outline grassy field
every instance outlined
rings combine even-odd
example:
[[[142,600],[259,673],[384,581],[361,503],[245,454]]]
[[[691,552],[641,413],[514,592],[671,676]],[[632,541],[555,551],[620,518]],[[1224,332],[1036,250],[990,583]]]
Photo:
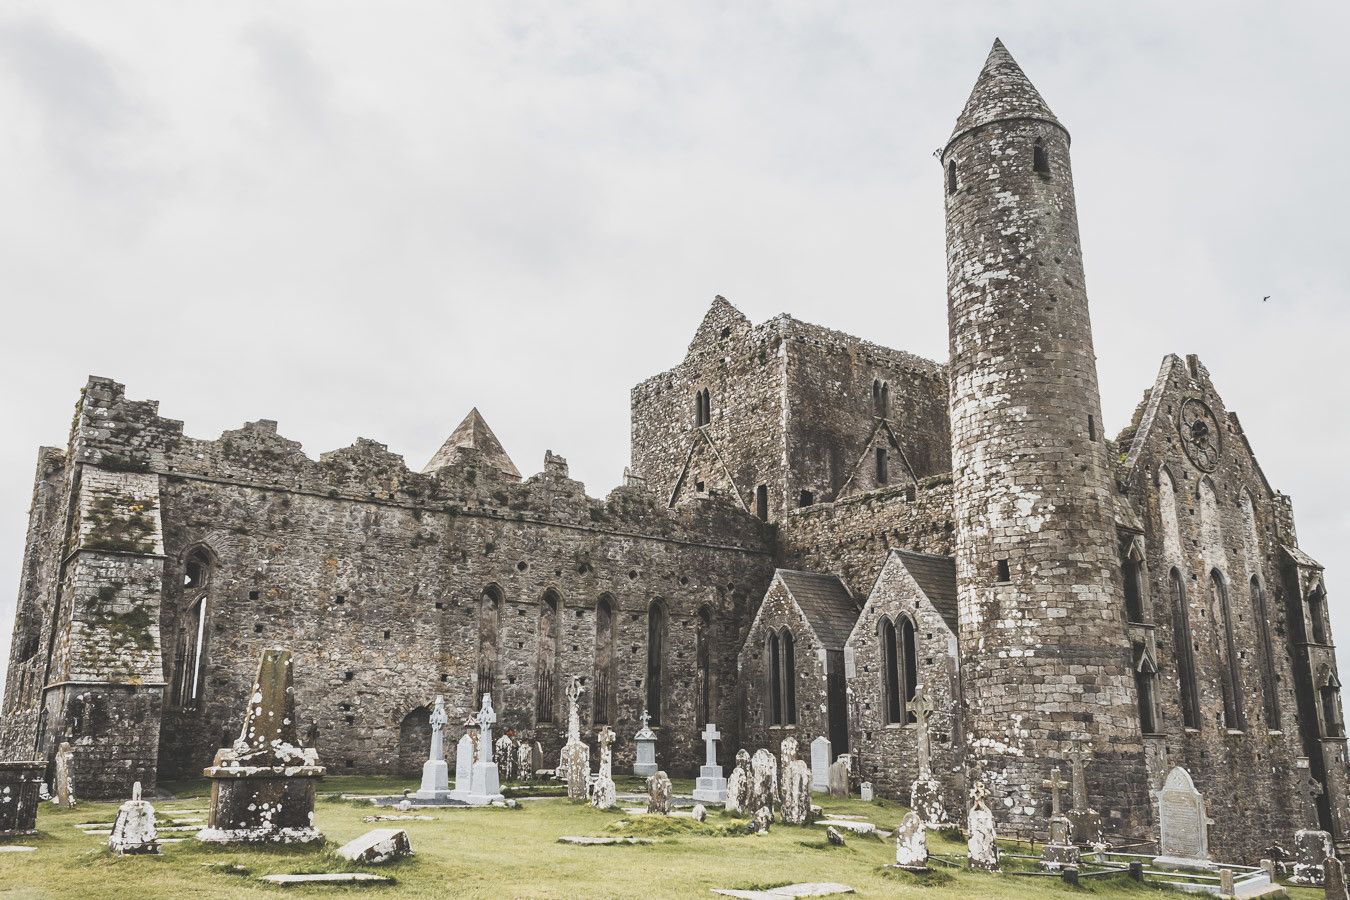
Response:
[[[9,841],[39,848],[34,853],[0,853],[0,896],[78,898],[275,897],[279,895],[354,894],[406,897],[507,897],[600,898],[711,897],[710,888],[768,887],[803,881],[839,881],[855,887],[860,897],[1025,898],[1089,895],[1095,897],[1184,896],[1119,879],[1092,882],[1075,889],[1048,878],[994,876],[945,868],[924,879],[882,867],[895,859],[892,842],[850,835],[844,848],[827,844],[823,829],[775,825],[768,836],[733,834],[740,822],[717,812],[702,827],[687,819],[642,819],[553,798],[522,801],[522,808],[417,810],[435,821],[365,823],[361,818],[379,811],[363,801],[340,800],[336,793],[396,793],[415,784],[391,779],[333,777],[323,781],[315,818],[329,842],[320,850],[256,850],[200,845],[191,840],[167,845],[158,857],[113,857],[105,851],[106,838],[85,835],[76,824],[113,821],[118,804],[87,802],[70,811],[44,805],[37,836]],[[416,854],[412,859],[364,870],[392,876],[398,883],[380,887],[275,887],[256,880],[266,873],[357,871],[333,852],[335,848],[370,829],[388,824],[407,828]],[[170,785],[177,798],[155,802],[161,827],[174,817],[204,817],[206,784],[191,782]],[[905,810],[894,803],[822,799],[826,813],[861,815],[887,830],[895,827]],[[560,835],[631,834],[655,838],[651,846],[569,846],[555,842]],[[965,845],[934,834],[929,851],[961,859]],[[1321,899],[1322,891],[1292,891],[1299,900]],[[639,789],[635,781],[620,785],[620,791]],[[693,784],[676,782],[677,791],[687,792]],[[192,837],[187,831],[160,836]]]

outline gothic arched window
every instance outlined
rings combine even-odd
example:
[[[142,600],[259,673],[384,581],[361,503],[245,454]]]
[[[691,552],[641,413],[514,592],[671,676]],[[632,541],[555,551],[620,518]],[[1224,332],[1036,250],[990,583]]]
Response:
[[[1261,657],[1261,682],[1264,710],[1267,728],[1277,730],[1281,728],[1281,722],[1271,634],[1271,623],[1265,592],[1258,576],[1253,575],[1250,581],[1250,597],[1258,635],[1258,647]]]
[[[1221,573],[1215,568],[1210,575],[1211,606],[1220,628],[1221,685],[1223,696],[1223,719],[1225,727],[1232,730],[1243,730],[1245,726],[1236,642],[1227,587]]]
[[[612,599],[607,594],[597,601],[593,685],[593,724],[612,724],[614,716],[614,680],[613,676],[614,656],[614,612]]]
[[[880,639],[882,654],[882,678],[884,719],[886,724],[898,724],[912,721],[912,715],[908,710],[908,703],[913,699],[917,681],[917,663],[913,622],[906,616],[901,616],[898,625],[890,619],[883,619],[880,624]]]
[[[767,675],[767,691],[769,702],[769,725],[780,725],[784,723],[782,681],[782,657],[779,637],[777,631],[771,631],[766,639]]]
[[[1157,732],[1156,694],[1155,689],[1157,666],[1143,644],[1134,644],[1134,671],[1141,730],[1145,734],[1152,734]]]
[[[1144,561],[1137,543],[1130,548],[1123,566],[1126,617],[1129,622],[1142,623],[1148,621],[1144,600]]]
[[[795,642],[792,632],[785,626],[780,632],[781,666],[783,724],[790,725],[796,724],[797,718],[795,686]]]
[[[560,645],[561,600],[556,592],[550,589],[541,598],[538,624],[536,662],[536,723],[551,723],[555,721],[555,706],[558,674],[557,667]]]
[[[883,447],[877,447],[875,451],[875,467],[876,485],[881,486],[888,484],[889,480],[888,450]]]
[[[1036,173],[1045,174],[1050,174],[1050,165],[1049,156],[1042,139],[1037,138],[1033,145],[1033,169]]]
[[[206,630],[205,624],[208,613],[208,596],[213,574],[213,556],[205,547],[197,547],[190,552],[185,560],[183,585],[179,606],[177,638],[175,642],[174,673],[169,700],[174,707],[195,708],[201,695],[205,657]]]
[[[1308,596],[1308,613],[1311,625],[1311,637],[1312,643],[1321,644],[1327,644],[1326,603],[1326,597],[1324,587],[1320,584]]]
[[[695,651],[697,670],[697,699],[698,703],[697,722],[704,723],[713,721],[716,706],[714,678],[712,668],[713,626],[712,613],[709,606],[705,605],[699,609],[696,625],[695,640]]]
[[[1184,580],[1180,570],[1173,568],[1169,576],[1173,630],[1173,650],[1178,675],[1180,702],[1184,727],[1200,728],[1199,704],[1193,644],[1189,622],[1189,615]]]
[[[664,607],[658,599],[650,604],[648,614],[647,667],[646,687],[647,708],[652,724],[660,725],[662,721],[663,682],[666,629],[666,617]]]
[[[1340,683],[1335,674],[1327,667],[1322,667],[1317,680],[1318,698],[1322,720],[1321,724],[1323,736],[1337,738],[1344,736],[1344,726],[1341,712],[1339,694]]]
[[[477,689],[474,698],[477,702],[485,694],[492,694],[495,702],[500,697],[496,690],[496,680],[502,600],[500,589],[495,585],[490,585],[483,592],[479,606]]]

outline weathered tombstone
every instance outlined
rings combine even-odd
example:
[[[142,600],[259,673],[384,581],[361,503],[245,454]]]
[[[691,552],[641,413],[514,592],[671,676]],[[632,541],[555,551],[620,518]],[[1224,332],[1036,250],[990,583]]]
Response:
[[[746,805],[748,801],[750,786],[750,753],[743,748],[736,753],[736,765],[728,779],[727,786],[727,797],[725,803],[725,811],[732,813],[738,813],[747,812]]]
[[[1091,807],[1087,795],[1085,768],[1088,760],[1088,755],[1081,741],[1076,741],[1068,756],[1071,766],[1072,807],[1065,813],[1070,822],[1072,843],[1079,845],[1087,845],[1102,842],[1102,821],[1099,813]]]
[[[923,821],[916,812],[910,811],[902,820],[895,833],[896,841],[896,866],[905,870],[918,873],[928,872],[928,851],[926,841],[926,829]]]
[[[659,771],[648,778],[647,782],[649,798],[647,812],[650,814],[669,815],[671,811],[673,788],[671,781],[664,771]]]
[[[936,709],[924,685],[920,683],[916,686],[913,699],[907,704],[907,710],[914,715],[917,750],[917,775],[911,786],[910,805],[927,827],[935,827],[948,821],[946,806],[940,782],[932,775],[931,768],[930,717]]]
[[[587,783],[589,774],[590,748],[581,740],[578,700],[582,692],[580,680],[575,674],[570,680],[566,695],[569,703],[568,728],[568,739],[561,752],[558,777],[567,784],[569,800],[585,800],[587,795]]]
[[[788,768],[791,761],[798,758],[798,742],[795,736],[789,734],[780,742],[779,765],[779,782],[780,790],[785,789]]]
[[[612,808],[617,805],[616,787],[612,775],[612,747],[615,737],[613,730],[606,724],[599,734],[598,741],[600,749],[599,770],[591,798],[591,804],[594,808],[603,810]]]
[[[544,756],[541,742],[536,740],[531,743],[530,750],[530,765],[531,771],[536,773],[544,769]]]
[[[513,738],[508,734],[504,734],[497,739],[495,745],[494,762],[496,763],[501,781],[508,782],[515,779],[515,768],[516,756]]]
[[[516,748],[516,775],[518,780],[526,782],[534,780],[535,770],[533,764],[533,753],[531,743],[521,739]]]
[[[1220,896],[1225,897],[1231,897],[1235,896],[1235,891],[1234,874],[1232,868],[1222,868],[1219,870],[1220,882]]]
[[[43,760],[0,762],[0,837],[6,837],[33,834],[36,830],[36,820],[43,774],[46,766]]]
[[[717,763],[717,743],[720,739],[721,735],[714,724],[708,723],[701,736],[705,742],[705,763],[701,768],[692,797],[697,801],[719,803],[725,803],[727,796],[727,783],[723,775],[723,769]]]
[[[1169,773],[1161,790],[1157,791],[1160,831],[1160,856],[1153,861],[1156,866],[1209,866],[1207,834],[1208,821],[1202,796],[1196,789],[1189,773],[1183,767],[1175,767]]]
[[[850,781],[851,759],[850,754],[840,754],[831,765],[829,771],[829,795],[837,797],[846,797],[850,795]]]
[[[1329,856],[1324,862],[1324,887],[1325,900],[1350,900],[1350,895],[1347,894],[1347,888],[1342,862],[1334,856]]]
[[[405,829],[391,828],[373,830],[351,841],[337,850],[337,854],[348,861],[371,865],[381,864],[394,859],[413,855],[409,837]]]
[[[1052,805],[1049,823],[1049,838],[1043,848],[1041,865],[1052,872],[1066,866],[1078,866],[1080,855],[1078,847],[1071,842],[1071,822],[1063,815],[1061,807],[1061,790],[1070,784],[1061,779],[1059,767],[1052,767],[1049,779],[1042,784],[1051,791]]]
[[[443,729],[448,722],[443,696],[437,696],[428,720],[432,731],[429,759],[424,763],[420,788],[412,796],[419,799],[438,801],[449,800],[451,793],[448,781],[448,766],[444,757]]]
[[[1309,829],[1301,829],[1296,832],[1294,853],[1295,857],[1291,882],[1299,885],[1320,886],[1324,883],[1324,863],[1327,858],[1334,855],[1334,847],[1330,834],[1324,831]]]
[[[457,744],[455,787],[451,794],[452,799],[462,801],[471,794],[472,782],[472,775],[475,752],[475,739],[467,730],[461,737]]]
[[[811,742],[811,766],[813,777],[812,792],[827,792],[829,788],[829,769],[832,758],[831,751],[831,742],[827,737],[821,736]]]
[[[994,817],[985,802],[987,791],[982,781],[977,781],[971,792],[972,804],[969,814],[968,864],[971,869],[989,872],[1000,872]]]
[[[117,854],[147,854],[160,853],[156,832],[155,813],[152,805],[141,798],[142,791],[141,784],[138,780],[133,786],[131,799],[120,806],[108,844],[109,850]]]
[[[837,830],[834,826],[826,826],[827,842],[832,845],[842,847],[846,845],[842,833]]]
[[[263,651],[239,737],[230,748],[221,748],[204,774],[211,782],[211,797],[207,827],[197,834],[197,840],[224,843],[240,842],[293,843],[322,842],[323,836],[314,823],[315,785],[325,772],[314,749],[299,747],[294,697],[291,652],[271,647]]]
[[[812,818],[811,772],[805,762],[799,759],[791,759],[782,785],[782,818],[785,823],[797,825],[810,825]]]
[[[692,811],[692,816],[694,820],[700,823],[705,823],[707,819],[707,811],[705,806],[701,803],[696,803]]]
[[[874,798],[874,791],[872,783],[869,781],[860,783],[859,788],[859,796],[862,801],[867,802],[872,802]]]
[[[748,833],[759,835],[767,834],[769,832],[772,820],[772,811],[768,805],[758,807],[753,814],[751,821],[747,824],[746,829]]]
[[[773,756],[766,749],[759,749],[753,755],[750,765],[750,786],[747,800],[743,808],[754,816],[762,808],[768,808],[771,819],[778,792],[777,785],[777,766]]]
[[[656,758],[656,749],[657,735],[649,728],[650,716],[644,708],[641,717],[642,726],[634,736],[635,748],[635,761],[633,771],[634,776],[647,777],[653,775],[658,769]]]
[[[476,718],[479,729],[476,758],[473,766],[470,793],[461,800],[471,805],[485,805],[504,799],[500,786],[500,775],[493,754],[492,726],[497,722],[490,693],[483,693],[480,710]]]
[[[55,793],[54,802],[59,806],[72,808],[77,804],[71,774],[73,766],[73,751],[69,742],[61,742],[55,757]]]

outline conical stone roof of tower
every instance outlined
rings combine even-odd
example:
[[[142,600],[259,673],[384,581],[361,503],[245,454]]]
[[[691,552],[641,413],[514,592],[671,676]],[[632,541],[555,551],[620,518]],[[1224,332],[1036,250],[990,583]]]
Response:
[[[996,39],[966,104],[957,121],[949,142],[968,130],[996,121],[1016,119],[1038,119],[1064,128],[1002,42]]]
[[[467,415],[423,469],[423,474],[428,474],[453,463],[458,448],[468,448],[478,451],[487,463],[513,480],[520,480],[520,473],[496,436],[475,406]]]

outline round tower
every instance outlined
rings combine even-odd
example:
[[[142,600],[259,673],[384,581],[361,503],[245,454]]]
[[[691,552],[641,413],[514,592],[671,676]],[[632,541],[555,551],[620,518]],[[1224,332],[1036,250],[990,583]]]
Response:
[[[1080,739],[1090,748],[1089,800],[1109,825],[1143,825],[1150,819],[1130,644],[1126,635],[1110,463],[1101,431],[1100,403],[1069,156],[1070,137],[1001,42],[996,41],[941,157],[946,197],[952,438],[961,675],[969,761],[981,771],[998,818],[1044,828],[1042,781]]]

